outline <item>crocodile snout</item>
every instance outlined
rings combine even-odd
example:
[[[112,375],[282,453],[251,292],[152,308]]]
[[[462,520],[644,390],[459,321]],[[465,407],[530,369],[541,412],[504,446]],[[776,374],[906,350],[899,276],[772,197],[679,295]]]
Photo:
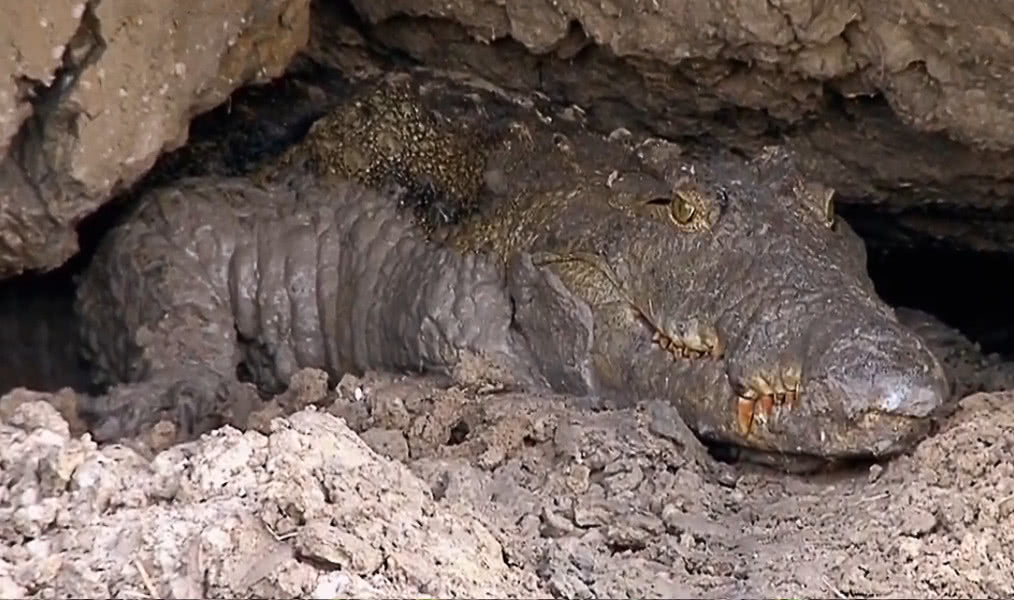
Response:
[[[888,323],[862,334],[845,337],[828,346],[815,360],[812,386],[815,403],[825,404],[833,419],[843,419],[843,427],[828,427],[840,441],[830,443],[866,450],[875,455],[891,454],[903,450],[928,428],[929,418],[949,399],[950,386],[941,364],[918,336],[895,323]]]
[[[779,451],[829,456],[886,456],[906,450],[929,429],[930,418],[949,398],[949,384],[941,364],[917,336],[896,323],[885,319],[882,323],[869,323],[831,335],[814,335],[803,366],[803,381],[799,399],[791,406],[776,405],[773,411],[781,414],[764,414],[763,407],[752,407],[761,412],[760,418],[755,417],[746,437],[756,445],[770,447]],[[744,399],[740,398],[739,419],[741,424]]]

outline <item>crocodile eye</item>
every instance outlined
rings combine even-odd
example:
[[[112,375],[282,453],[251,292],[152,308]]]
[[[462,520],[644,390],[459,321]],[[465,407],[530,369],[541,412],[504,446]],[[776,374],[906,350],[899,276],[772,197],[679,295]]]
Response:
[[[681,225],[687,225],[692,219],[696,212],[696,206],[684,198],[681,194],[677,195],[670,204],[670,216],[675,222]]]
[[[697,206],[683,194],[678,192],[672,197],[659,197],[649,200],[647,204],[666,208],[668,216],[675,224],[683,226],[690,224],[697,211]]]

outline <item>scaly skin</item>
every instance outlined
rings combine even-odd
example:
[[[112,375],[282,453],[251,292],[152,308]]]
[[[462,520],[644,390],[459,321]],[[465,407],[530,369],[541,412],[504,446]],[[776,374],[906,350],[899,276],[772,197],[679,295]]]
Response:
[[[236,383],[236,366],[243,362],[261,388],[278,389],[298,367],[319,366],[334,376],[371,369],[451,373],[464,358],[484,360],[510,384],[627,402],[644,397],[667,398],[702,437],[763,451],[828,458],[896,453],[909,447],[927,430],[929,419],[947,397],[948,385],[939,362],[876,295],[865,271],[864,246],[844,222],[834,223],[829,191],[799,179],[788,156],[775,148],[753,163],[722,154],[692,159],[664,140],[605,140],[562,112],[527,97],[528,107],[501,92],[416,72],[393,74],[377,88],[367,86],[316,124],[299,144],[249,178],[192,178],[149,192],[135,213],[105,240],[80,286],[78,308],[93,361],[109,383],[125,382],[89,408],[102,440],[131,433],[166,411],[193,433],[210,426],[244,388]]]

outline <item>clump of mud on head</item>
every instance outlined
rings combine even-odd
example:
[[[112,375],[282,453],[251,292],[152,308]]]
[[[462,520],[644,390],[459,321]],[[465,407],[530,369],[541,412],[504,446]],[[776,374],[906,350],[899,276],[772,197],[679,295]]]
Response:
[[[627,322],[596,318],[597,336],[607,338],[611,348],[597,351],[625,364],[611,366],[602,384],[635,391],[639,396],[670,397],[692,428],[706,439],[767,452],[834,459],[891,455],[906,450],[928,431],[931,417],[949,397],[949,385],[941,365],[921,339],[898,323],[893,310],[877,297],[866,269],[863,243],[845,222],[835,222],[831,190],[803,181],[785,151],[774,149],[752,162],[725,155],[692,161],[651,158],[664,144],[643,147],[647,165],[659,169],[668,189],[652,188],[650,177],[635,173],[622,174],[613,182],[619,203],[627,207],[628,218],[610,218],[594,238],[605,243],[602,266],[633,314]]]

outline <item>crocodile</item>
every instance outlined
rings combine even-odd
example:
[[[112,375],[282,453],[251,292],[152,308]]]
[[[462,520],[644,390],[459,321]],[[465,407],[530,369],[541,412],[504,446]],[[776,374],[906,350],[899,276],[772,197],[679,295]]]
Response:
[[[82,408],[99,441],[126,436],[161,418],[170,418],[193,436],[215,425],[233,408],[286,385],[294,371],[312,365],[334,377],[371,370],[456,375],[464,364],[478,365],[502,387],[563,393],[619,407],[647,398],[667,400],[700,438],[756,452],[830,460],[901,453],[923,438],[948,397],[949,383],[938,359],[878,296],[866,271],[864,244],[845,222],[834,219],[833,190],[802,178],[790,153],[774,145],[752,159],[723,151],[689,153],[674,142],[618,130],[606,136],[585,126],[580,108],[555,106],[540,96],[507,91],[478,80],[415,68],[357,82],[288,149],[240,173],[192,175],[145,190],[135,208],[104,238],[80,281],[76,302],[83,343],[97,380],[110,388]]]

